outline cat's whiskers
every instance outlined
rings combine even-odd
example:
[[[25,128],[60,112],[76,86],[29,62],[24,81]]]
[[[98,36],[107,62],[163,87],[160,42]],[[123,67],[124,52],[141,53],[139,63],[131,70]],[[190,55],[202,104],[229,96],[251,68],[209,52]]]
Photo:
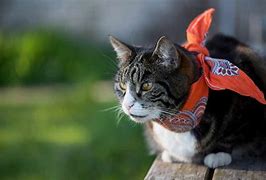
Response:
[[[163,125],[166,125],[162,120],[160,117],[159,120]]]
[[[111,67],[114,67],[117,71],[118,67],[117,63],[115,63],[115,62],[112,58],[107,55],[103,53],[102,55],[110,60],[111,61],[107,61],[112,63],[108,63],[113,66]]]
[[[118,113],[116,115],[117,123],[116,122],[117,126],[119,124],[121,120],[125,115],[122,109],[121,105],[117,105],[115,106],[101,110],[103,112],[110,111],[114,111]]]
[[[122,107],[119,105],[117,105],[109,108],[106,108],[102,110],[99,110],[103,112],[114,110],[116,111]]]
[[[158,110],[160,111],[167,114],[171,115],[175,115],[176,114],[166,111],[162,110]],[[166,125],[161,118],[156,119],[158,120],[164,125]],[[134,109],[137,110],[142,110],[144,109],[136,108],[138,109]]]
[[[107,63],[111,65],[111,66],[115,68],[116,71],[118,68],[119,68],[117,63],[116,62],[113,58],[109,56],[105,53],[99,48],[95,48],[96,51],[98,51],[98,53],[107,58],[108,58]]]
[[[101,111],[112,111],[112,110],[117,112],[117,126],[125,116],[126,115],[122,109],[121,105],[117,105],[109,108],[107,108]],[[158,110],[165,114],[173,116],[177,114],[176,113],[172,113],[171,110],[167,111],[168,110],[160,110],[162,109]],[[165,124],[161,118],[158,118],[159,122],[160,121],[164,126]],[[140,111],[145,109],[142,108],[136,108],[134,110]],[[171,119],[170,120],[170,121],[174,119],[175,118]]]
[[[118,108],[117,117],[117,121],[116,125],[118,126],[122,119],[125,115],[123,112],[124,111],[120,108],[119,110]]]
[[[169,115],[176,115],[176,113],[173,113],[168,111],[160,110],[161,112]]]

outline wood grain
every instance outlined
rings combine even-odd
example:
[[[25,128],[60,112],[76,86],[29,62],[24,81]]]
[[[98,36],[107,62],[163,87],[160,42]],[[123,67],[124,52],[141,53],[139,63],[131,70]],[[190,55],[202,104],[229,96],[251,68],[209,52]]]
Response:
[[[234,162],[230,165],[226,167],[216,168],[213,176],[213,180],[266,180],[266,160],[264,159],[247,159],[240,161],[236,161]]]
[[[246,170],[230,169],[216,169],[213,176],[213,180],[266,180],[266,172],[264,171],[250,171]]]
[[[204,166],[200,165],[191,164],[177,163],[166,163],[161,161],[160,157],[157,157],[151,167],[145,178],[145,180],[204,180],[206,175],[208,174],[208,168]]]
[[[235,161],[230,165],[225,167],[221,167],[216,169],[210,169],[202,165],[191,164],[177,163],[168,163],[162,162],[161,158],[158,156],[153,163],[144,180],[266,180],[266,159],[247,159],[240,161]]]

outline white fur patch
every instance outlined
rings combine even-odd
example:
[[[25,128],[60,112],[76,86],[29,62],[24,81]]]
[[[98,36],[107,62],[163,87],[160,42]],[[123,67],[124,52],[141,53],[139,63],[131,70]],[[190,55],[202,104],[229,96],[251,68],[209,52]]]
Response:
[[[134,121],[139,123],[143,123],[150,120],[154,119],[159,118],[160,114],[160,111],[154,108],[143,108],[141,104],[134,98],[131,92],[128,84],[127,83],[127,88],[122,104],[122,108],[125,113]]]
[[[129,90],[129,86],[127,83],[127,87],[126,91],[122,104],[122,108],[124,112],[128,115],[130,114],[129,109],[129,108],[134,106],[135,100],[133,96],[131,94]]]
[[[209,154],[206,156],[205,156],[204,160],[204,164],[210,168],[215,168],[221,166],[225,166],[230,164],[232,160],[231,155],[228,153],[220,152],[218,153],[213,153]]]
[[[169,162],[169,163],[173,162],[173,158],[171,156],[167,151],[163,151],[161,157],[164,163],[165,162]]]
[[[162,160],[165,161],[169,160],[169,157],[165,157],[167,156],[171,156],[174,160],[185,162],[191,162],[193,157],[196,152],[196,141],[197,143],[195,136],[190,133],[192,132],[178,133],[177,133],[170,131],[159,124],[155,122],[153,122],[153,129],[155,136],[156,141],[161,145],[165,152],[163,152],[162,156]],[[169,154],[164,154],[167,153]]]

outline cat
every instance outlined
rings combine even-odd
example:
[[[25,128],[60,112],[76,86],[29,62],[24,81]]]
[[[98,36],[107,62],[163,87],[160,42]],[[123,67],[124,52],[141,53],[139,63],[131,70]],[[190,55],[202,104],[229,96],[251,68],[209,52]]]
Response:
[[[110,41],[117,55],[119,70],[115,76],[114,87],[115,93],[122,108],[125,114],[129,116],[132,120],[138,123],[144,123],[149,146],[154,153],[161,153],[162,160],[166,162],[173,162],[202,163],[211,168],[229,165],[232,160],[247,154],[254,156],[260,152],[265,152],[263,145],[266,144],[266,115],[265,106],[250,97],[245,97],[229,90],[215,91],[210,89],[208,102],[203,116],[199,124],[193,129],[189,131],[180,133],[170,131],[154,120],[163,117],[174,116],[182,106],[186,100],[192,83],[198,80],[201,74],[201,69],[197,67],[196,53],[190,52],[181,46],[172,42],[167,37],[161,37],[153,48],[137,47],[129,45],[110,35]],[[217,34],[206,42],[206,46],[209,51],[211,57],[215,58],[226,59],[241,69],[251,78],[264,94],[266,89],[266,62],[260,57],[249,47],[243,43],[232,37],[220,34]]]

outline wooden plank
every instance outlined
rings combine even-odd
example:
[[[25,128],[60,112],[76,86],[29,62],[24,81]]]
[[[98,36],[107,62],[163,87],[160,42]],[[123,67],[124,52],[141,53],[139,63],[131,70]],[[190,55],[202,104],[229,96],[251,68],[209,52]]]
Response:
[[[145,180],[199,180],[210,179],[205,177],[211,174],[213,173],[209,173],[209,171],[207,167],[200,165],[193,164],[177,163],[168,163],[162,162],[161,158],[158,156],[153,163],[145,178]]]
[[[263,180],[265,179],[266,180],[266,161],[262,159],[248,159],[250,160],[245,159],[245,161],[238,161],[234,163],[227,167],[215,169],[213,177],[213,180]]]
[[[191,164],[177,163],[168,163],[162,162],[160,157],[158,156],[155,160],[145,178],[145,180],[174,180],[172,179],[179,180],[212,180],[210,179],[217,180],[266,180],[266,158],[254,159],[250,159],[236,160],[230,165],[225,167],[221,167],[214,170],[209,169],[202,165]]]
[[[265,180],[266,178],[266,172],[262,171],[250,171],[246,170],[230,169],[216,169],[213,176],[213,180]]]

